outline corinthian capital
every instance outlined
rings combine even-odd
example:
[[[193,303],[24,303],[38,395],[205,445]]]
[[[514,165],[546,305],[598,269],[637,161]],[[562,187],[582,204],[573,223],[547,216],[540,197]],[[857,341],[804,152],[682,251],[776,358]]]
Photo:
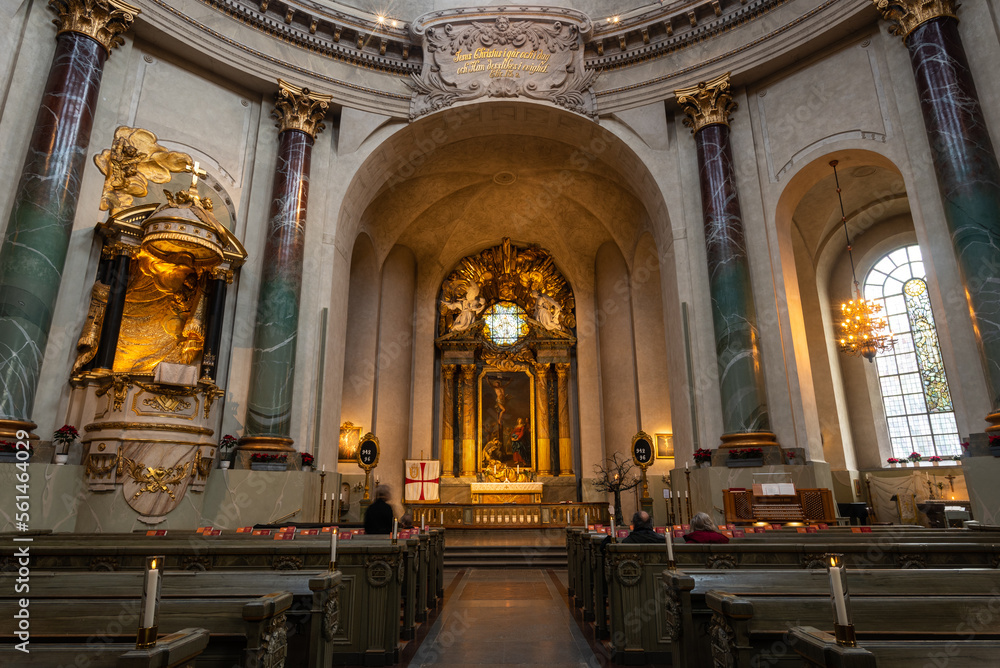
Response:
[[[696,133],[703,128],[710,125],[729,125],[729,115],[738,108],[738,104],[732,99],[730,84],[730,73],[726,73],[712,80],[700,83],[695,86],[676,90],[675,94],[678,102],[685,113],[684,125],[692,129],[692,133]]]
[[[125,43],[121,35],[129,29],[140,9],[120,0],[50,0],[48,4],[49,9],[58,14],[58,18],[53,21],[57,26],[59,34],[66,32],[75,32],[88,36],[102,45],[109,54],[114,47]]]
[[[890,23],[890,32],[895,35],[899,35],[905,40],[908,35],[920,25],[932,19],[943,17],[950,17],[957,18],[955,13],[957,4],[955,0],[872,0],[878,10],[884,19]]]
[[[322,121],[328,109],[332,96],[315,93],[306,88],[300,88],[279,79],[279,90],[275,97],[275,108],[270,115],[278,121],[276,125],[279,129],[279,133],[288,130],[300,130],[315,138],[325,127]]]

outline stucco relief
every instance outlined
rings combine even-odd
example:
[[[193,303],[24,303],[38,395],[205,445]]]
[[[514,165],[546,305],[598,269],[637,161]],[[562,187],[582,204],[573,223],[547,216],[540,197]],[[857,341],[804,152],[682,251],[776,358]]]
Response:
[[[592,27],[586,15],[574,11],[523,7],[520,12],[506,12],[501,8],[433,13],[420,18],[411,26],[414,38],[422,43],[425,55],[423,69],[406,83],[413,91],[410,110],[411,119],[463,102],[485,97],[502,98],[523,98],[547,102],[586,116],[596,117],[595,97],[592,86],[598,72],[585,69],[583,44]]]

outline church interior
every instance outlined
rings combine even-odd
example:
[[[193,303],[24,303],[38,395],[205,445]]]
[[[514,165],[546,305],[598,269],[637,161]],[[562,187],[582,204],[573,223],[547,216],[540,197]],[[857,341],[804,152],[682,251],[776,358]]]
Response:
[[[1000,348],[1000,84],[1000,0],[553,0],[538,5],[434,0],[0,0],[0,154],[0,516],[0,666],[615,666],[984,666],[1000,657]]]

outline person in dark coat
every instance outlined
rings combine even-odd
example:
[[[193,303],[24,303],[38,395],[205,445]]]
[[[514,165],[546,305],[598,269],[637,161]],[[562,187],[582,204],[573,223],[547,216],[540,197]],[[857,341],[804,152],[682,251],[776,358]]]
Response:
[[[629,535],[622,539],[621,543],[646,544],[665,543],[666,537],[655,532],[652,523],[652,519],[647,511],[637,511],[632,518],[631,530]],[[608,536],[602,543],[602,548],[612,542],[612,537]]]
[[[383,484],[376,487],[374,500],[365,512],[364,522],[366,535],[389,535],[392,531],[394,512],[389,502],[391,494],[391,487]]]
[[[685,542],[690,543],[728,543],[730,538],[718,532],[712,520],[709,515],[703,512],[698,512],[691,520],[691,527],[692,531],[684,536]]]

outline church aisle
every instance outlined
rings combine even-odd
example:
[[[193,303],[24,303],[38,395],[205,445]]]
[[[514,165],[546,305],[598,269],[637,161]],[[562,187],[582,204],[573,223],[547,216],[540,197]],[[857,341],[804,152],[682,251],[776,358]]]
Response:
[[[420,647],[406,666],[448,666],[454,668],[465,666],[543,666],[547,668],[596,667],[606,663],[595,656],[566,605],[565,588],[557,585],[556,572],[539,569],[519,569],[503,570],[469,569],[444,574],[448,583],[444,607]]]

